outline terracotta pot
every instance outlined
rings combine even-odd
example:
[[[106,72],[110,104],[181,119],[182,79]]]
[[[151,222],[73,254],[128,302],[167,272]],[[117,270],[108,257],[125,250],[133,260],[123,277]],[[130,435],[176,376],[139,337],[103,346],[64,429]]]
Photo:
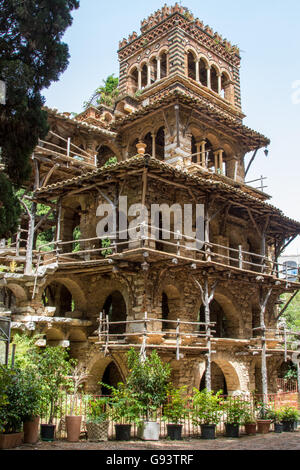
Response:
[[[0,434],[0,449],[12,449],[21,446],[21,445],[23,441],[24,434],[22,432],[20,433],[4,434]]]
[[[272,422],[271,420],[258,420],[257,423],[257,432],[260,434],[267,434],[270,430],[270,426]]]
[[[256,427],[257,427],[256,423],[247,423],[249,424],[245,424],[245,431],[247,435],[256,435]]]
[[[32,419],[32,420],[24,422],[23,426],[24,434],[24,443],[29,444],[36,444],[39,439],[39,429],[40,417],[36,417]]]
[[[82,416],[66,416],[66,420],[67,440],[70,442],[78,442],[80,437],[81,428]]]

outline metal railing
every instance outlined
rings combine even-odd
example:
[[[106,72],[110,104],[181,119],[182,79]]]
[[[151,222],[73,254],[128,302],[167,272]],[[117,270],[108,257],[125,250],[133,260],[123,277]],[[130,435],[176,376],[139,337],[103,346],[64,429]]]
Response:
[[[256,394],[242,394],[235,396],[222,395],[221,399],[221,403],[233,404],[237,401],[244,407],[245,411],[251,411],[258,419],[258,410],[259,404],[263,402],[262,395]],[[54,418],[54,423],[56,426],[56,438],[66,438],[65,416],[70,415],[72,397],[68,395],[61,397],[58,403],[56,416]],[[187,413],[185,418],[182,422],[183,426],[182,438],[200,438],[200,427],[194,423],[193,414],[194,414],[192,396],[187,401]],[[276,410],[284,406],[290,406],[298,409],[297,393],[286,393],[268,394],[267,403],[270,408]],[[86,431],[86,426],[89,403],[93,400],[99,398],[108,397],[101,395],[84,395],[78,395],[75,399],[75,414],[82,416],[82,432],[87,438]],[[160,425],[160,438],[163,439],[167,437],[167,421],[163,420],[163,406],[157,410],[157,421]],[[216,428],[217,435],[221,435],[225,433],[226,411],[219,411],[219,422]],[[115,424],[119,424],[109,419],[108,435],[109,439],[115,439]],[[41,418],[41,423],[46,424],[48,419],[50,406],[49,409],[44,409]],[[137,425],[132,424],[131,435],[133,439],[137,437]],[[240,432],[244,432],[243,425]]]

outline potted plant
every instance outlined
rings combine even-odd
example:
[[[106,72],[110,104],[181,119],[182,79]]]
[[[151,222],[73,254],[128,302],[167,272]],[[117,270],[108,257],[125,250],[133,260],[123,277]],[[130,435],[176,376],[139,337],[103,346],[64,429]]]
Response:
[[[246,409],[244,415],[242,424],[244,425],[245,431],[247,435],[256,435],[257,422],[254,414],[251,409]]]
[[[29,444],[35,444],[39,439],[39,432],[40,416],[42,397],[42,389],[40,385],[39,377],[34,367],[27,367],[23,372],[23,387],[24,391],[23,402],[23,423],[24,439],[24,443]]]
[[[169,364],[164,364],[154,349],[149,357],[141,358],[139,354],[132,348],[128,354],[128,364],[130,372],[127,381],[127,385],[134,395],[140,406],[144,419],[138,428],[138,437],[144,440],[159,440],[160,429],[160,425],[157,421],[158,411],[166,400],[167,387],[171,371]]]
[[[128,388],[127,384],[121,382],[115,387],[114,387],[103,384],[107,388],[111,390],[110,405],[110,416],[115,425],[116,441],[129,441],[131,437],[131,430],[132,424],[139,425],[141,421],[140,416],[142,412],[142,407],[133,390]]]
[[[270,430],[270,426],[272,422],[272,419],[270,419],[271,414],[271,410],[269,406],[267,404],[263,403],[259,403],[257,409],[257,417],[258,415],[257,424],[257,432],[261,434],[267,434]]]
[[[11,449],[20,446],[23,440],[22,423],[23,412],[22,407],[23,403],[24,391],[22,386],[21,371],[9,369],[5,366],[0,366],[0,384],[1,388],[0,395],[0,449]]]
[[[108,431],[109,423],[108,418],[109,414],[108,407],[109,403],[108,398],[98,398],[93,400],[89,402],[88,409],[86,426],[87,428],[88,439],[93,442],[106,441],[108,440]]]
[[[299,418],[299,413],[297,409],[293,407],[289,406],[285,406],[280,409],[281,414],[281,418],[283,425],[283,432],[294,432],[295,428],[295,422],[297,422]]]
[[[220,421],[222,410],[221,397],[222,391],[220,391],[215,394],[213,392],[206,390],[200,391],[194,388],[193,403],[193,423],[196,425],[200,425],[201,429],[201,439],[215,439],[216,435],[216,426]]]
[[[226,437],[233,438],[239,438],[239,430],[245,416],[245,401],[238,397],[229,397],[224,404],[224,409],[226,413],[226,419],[225,423]]]
[[[274,429],[275,433],[282,433],[283,431],[282,414],[281,410],[272,410],[271,412],[270,410],[269,416],[272,421],[274,424]]]
[[[83,384],[86,380],[88,376],[83,366],[76,363],[72,360],[74,367],[72,373],[69,377],[70,381],[68,391],[71,391],[70,402],[70,413],[66,416],[66,420],[67,440],[70,442],[78,442],[80,437],[82,419],[82,415],[75,413],[76,409],[76,405],[78,394]]]
[[[168,437],[172,440],[182,440],[182,424],[188,412],[187,407],[187,403],[188,399],[186,395],[186,391],[187,387],[183,386],[178,389],[176,389],[171,383],[167,390],[167,402],[163,408],[163,420],[168,422],[167,427],[167,433]]]
[[[68,387],[69,381],[68,376],[72,369],[72,365],[69,361],[69,355],[66,349],[58,346],[56,347],[47,347],[41,351],[36,352],[35,361],[37,365],[37,369],[41,379],[42,397],[42,404],[44,411],[49,415],[48,424],[41,424],[41,439],[44,441],[53,441],[55,437],[55,433],[56,425],[53,423],[58,411],[58,406],[59,400],[62,396],[67,385]]]

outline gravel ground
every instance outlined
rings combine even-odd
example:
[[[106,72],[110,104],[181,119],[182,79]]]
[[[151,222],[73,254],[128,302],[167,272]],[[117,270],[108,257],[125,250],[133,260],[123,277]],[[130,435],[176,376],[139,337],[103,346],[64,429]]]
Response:
[[[273,431],[265,435],[247,436],[243,436],[238,439],[230,439],[223,437],[219,437],[213,441],[206,441],[198,439],[194,439],[179,441],[174,441],[162,440],[158,442],[148,442],[140,441],[120,442],[112,441],[97,443],[92,443],[84,440],[77,443],[69,443],[64,440],[56,441],[51,443],[39,442],[35,445],[24,445],[17,449],[22,451],[31,450],[43,451],[72,450],[76,451],[81,450],[113,451],[124,450],[128,451],[151,450],[159,451],[170,450],[174,451],[223,450],[282,450],[300,450],[300,430],[292,433],[275,434]]]

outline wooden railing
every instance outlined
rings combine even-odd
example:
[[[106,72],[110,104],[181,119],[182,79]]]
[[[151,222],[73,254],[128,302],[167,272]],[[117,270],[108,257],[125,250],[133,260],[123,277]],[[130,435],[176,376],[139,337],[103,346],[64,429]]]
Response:
[[[101,246],[101,239],[97,237],[66,241],[56,241],[40,246],[38,252],[40,259],[40,264],[58,263],[62,266],[88,262],[96,262],[120,253],[128,253],[132,250],[139,248],[147,250],[155,250],[161,252],[175,260],[189,260],[196,265],[200,262],[216,263],[227,268],[234,268],[242,271],[255,272],[259,274],[268,275],[291,282],[299,282],[299,270],[295,276],[295,268],[289,267],[261,254],[243,250],[241,245],[238,249],[223,245],[196,239],[177,232],[170,231],[140,223],[140,234],[134,237],[130,237],[124,241],[119,241],[120,232],[111,235],[111,245],[107,247]],[[166,233],[171,239],[157,239],[153,234],[156,229]],[[46,261],[42,250],[47,247]],[[192,241],[202,248],[189,245]],[[75,253],[74,249],[75,243],[79,248]]]

